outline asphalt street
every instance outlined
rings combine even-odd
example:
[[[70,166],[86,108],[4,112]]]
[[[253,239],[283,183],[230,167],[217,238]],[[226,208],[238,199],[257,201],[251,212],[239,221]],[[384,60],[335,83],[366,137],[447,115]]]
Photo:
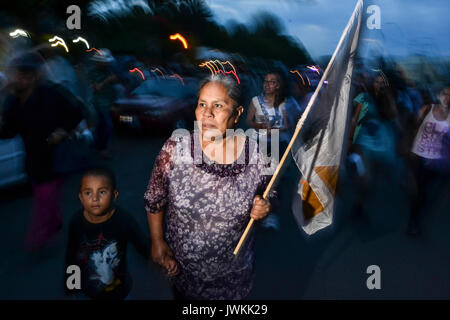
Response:
[[[365,203],[363,212],[359,215],[351,214],[350,209],[358,191],[349,178],[342,177],[339,188],[335,220],[331,226],[309,237],[299,229],[291,210],[292,196],[296,182],[295,173],[296,168],[292,165],[279,184],[278,190],[281,196],[281,206],[277,212],[281,227],[278,231],[257,226],[255,286],[248,299],[450,299],[450,181],[437,181],[431,186],[427,195],[427,207],[421,218],[421,234],[413,239],[406,234],[409,203],[402,173],[404,168],[399,164],[378,175],[371,185],[371,194]],[[20,186],[0,192],[0,292],[0,299],[67,299],[63,294],[64,254],[67,237],[67,223],[72,213],[80,207],[77,195],[80,175],[75,174],[67,179],[64,186],[64,228],[54,243],[37,253],[28,253],[21,248],[28,222],[32,201],[30,187]],[[143,196],[156,156],[167,137],[159,137],[128,135],[115,135],[112,146],[113,159],[106,162],[116,171],[119,191],[118,204],[134,215],[143,230],[148,233]],[[129,270],[134,280],[131,299],[172,299],[170,284],[161,270],[138,255],[131,246],[128,254]],[[381,288],[369,290],[366,284],[368,277],[367,268],[372,265],[380,266]]]

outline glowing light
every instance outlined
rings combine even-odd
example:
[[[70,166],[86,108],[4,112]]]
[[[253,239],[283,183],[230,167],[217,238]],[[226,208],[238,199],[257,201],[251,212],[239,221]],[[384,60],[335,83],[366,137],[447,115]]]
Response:
[[[221,63],[225,64],[229,64],[233,70],[235,74],[236,73],[237,74],[236,70],[233,64],[231,64],[228,60]]]
[[[218,71],[224,74],[231,74],[229,73],[233,74],[236,78],[239,85],[240,83],[240,81],[238,77],[234,71],[233,70],[227,71],[229,72],[224,72],[221,70]]]
[[[319,74],[320,75],[319,69],[315,66],[307,66],[307,68]]]
[[[87,47],[88,50],[90,46],[89,45],[87,41],[88,40],[83,39],[85,38],[79,37],[76,39],[72,41],[75,43],[76,43],[80,41],[82,41]]]
[[[208,67],[208,68],[211,72],[212,75],[216,74],[216,72],[217,74],[219,70],[218,68],[215,64],[215,63],[211,61],[206,61],[208,62],[205,62],[199,65],[200,67],[204,67],[204,66]],[[216,69],[217,67],[217,71]]]
[[[324,84],[328,84],[328,81],[326,80],[325,79]]]
[[[219,60],[213,60],[215,61],[210,61],[210,63],[213,63],[215,65],[216,62],[220,65],[223,71],[225,72],[225,69],[222,64]]]
[[[163,73],[160,69],[157,68],[153,69],[150,71],[155,73],[157,70],[160,74],[161,72],[161,76],[165,79],[165,77]]]
[[[216,66],[214,62],[210,61],[208,61],[207,64],[211,65],[214,71],[214,73],[218,73],[219,72],[219,68]]]
[[[299,72],[298,70],[290,70],[290,73],[294,73],[292,74],[297,73],[298,74],[302,81],[303,85],[305,85],[305,82],[303,78]]]
[[[203,63],[198,66],[200,67],[204,67],[206,66],[210,71],[212,76],[213,75],[214,75],[215,72],[213,70],[209,65],[208,63]]]
[[[211,60],[200,64],[199,67],[206,67],[210,70],[212,75],[216,74],[220,72],[225,75],[230,74],[230,73],[234,75],[237,80],[238,84],[240,84],[240,81],[235,69],[233,65],[228,61],[223,61],[215,60],[213,61]],[[226,71],[225,70],[223,64],[229,64],[232,68],[234,70]],[[222,70],[215,64],[218,63],[222,68]]]
[[[182,77],[175,73],[175,74],[168,76],[171,77],[175,77],[179,79],[183,86],[184,86],[184,82],[182,78]]]
[[[26,37],[30,37],[28,33],[25,31],[21,29],[17,29],[13,32],[9,33],[9,34],[12,38],[16,38],[20,36]]]
[[[145,79],[145,77],[143,73],[140,69],[136,68],[131,69],[133,70],[129,70],[129,72],[139,72],[143,79],[144,81]]]
[[[307,81],[308,79],[309,86],[311,86],[311,83],[309,78],[306,74]]]
[[[99,50],[93,47],[94,48],[92,48],[88,50],[85,51],[88,52],[92,52],[90,51],[94,50],[101,55],[103,55],[103,53]]]
[[[55,36],[53,38],[49,39],[49,42],[55,42],[50,45],[53,47],[55,47],[59,45],[63,46],[65,48],[66,52],[69,52],[67,45],[66,46],[65,42],[62,38]],[[53,41],[57,40],[56,41],[56,42]]]
[[[188,49],[188,45],[187,42],[183,36],[178,33],[177,33],[173,35],[170,35],[170,40],[180,40],[182,43],[185,49]]]

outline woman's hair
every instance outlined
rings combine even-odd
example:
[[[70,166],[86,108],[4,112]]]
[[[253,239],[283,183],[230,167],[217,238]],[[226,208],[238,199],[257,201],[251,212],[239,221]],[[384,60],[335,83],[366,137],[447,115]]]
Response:
[[[393,119],[398,115],[397,106],[395,102],[396,92],[396,88],[392,85],[393,81],[392,78],[393,78],[392,74],[387,74],[381,70],[374,70],[371,76],[371,80],[370,85],[368,89],[368,93],[372,96],[374,102],[382,118],[387,119]],[[384,90],[380,94],[376,95],[375,93],[374,84],[377,78],[382,78],[384,85]]]
[[[209,83],[212,82],[220,83],[222,85],[226,88],[228,96],[235,102],[234,109],[242,105],[241,96],[241,91],[238,83],[234,80],[233,75],[226,75],[220,73],[209,76],[201,81],[199,85],[198,95],[199,95],[204,86]]]
[[[116,182],[116,178],[114,173],[111,169],[104,167],[98,167],[94,168],[90,168],[84,171],[82,174],[80,181],[80,190],[82,181],[85,177],[103,177],[107,179],[109,184],[112,189],[112,190],[116,190],[117,187]]]
[[[286,82],[284,78],[283,73],[277,70],[273,70],[266,73],[266,76],[270,74],[272,74],[276,76],[279,83],[279,87],[276,93],[275,92],[274,107],[278,108],[281,103],[286,99],[287,93]]]

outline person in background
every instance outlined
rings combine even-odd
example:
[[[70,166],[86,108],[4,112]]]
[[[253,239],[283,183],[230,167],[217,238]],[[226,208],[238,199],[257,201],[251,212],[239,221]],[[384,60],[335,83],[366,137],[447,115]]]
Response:
[[[279,129],[280,146],[279,155],[283,152],[283,147],[286,147],[289,140],[289,123],[286,108],[286,100],[287,94],[284,82],[280,72],[274,71],[266,74],[263,84],[263,93],[252,98],[247,115],[247,125],[252,128],[259,129],[266,129],[268,149],[270,150],[270,140],[271,129]]]
[[[263,84],[263,93],[252,98],[247,114],[247,125],[257,130],[262,129],[266,130],[258,133],[257,138],[261,145],[261,149],[265,151],[269,156],[274,156],[274,150],[272,150],[272,144],[271,129],[275,129],[279,130],[279,142],[275,144],[278,148],[278,157],[282,156],[290,140],[291,135],[290,128],[296,125],[291,121],[289,121],[288,115],[286,107],[287,92],[284,79],[279,71],[270,71],[265,76]],[[279,218],[275,213],[271,213],[263,222],[264,227],[279,230],[280,226]]]
[[[114,72],[113,64],[115,60],[110,51],[104,48],[94,54],[90,59],[95,63],[88,71],[90,83],[93,91],[92,102],[97,114],[96,139],[96,147],[100,155],[105,158],[111,158],[109,147],[111,138],[113,133],[113,125],[110,113],[111,106],[116,97],[116,94],[114,86],[118,79]]]
[[[290,95],[287,99],[286,104],[286,109],[289,122],[289,127],[292,133],[294,131],[297,123],[305,110],[313,92],[309,90],[306,84],[299,75],[295,73],[293,75],[291,72],[290,76],[289,89]]]
[[[13,59],[10,64],[7,88],[8,93],[4,101],[3,114],[0,120],[0,138],[11,138],[18,134],[23,138],[26,154],[26,169],[32,184],[33,200],[33,209],[30,223],[24,244],[27,249],[37,249],[48,243],[62,227],[61,198],[62,178],[55,170],[54,155],[57,147],[77,125],[82,119],[82,112],[76,99],[64,88],[52,83],[42,81],[41,74],[41,68],[44,62],[41,56],[34,52],[26,52]]]
[[[377,72],[375,76],[368,80],[371,85],[367,86],[367,92],[360,92],[353,101],[354,109],[350,125],[349,142],[349,160],[355,171],[358,188],[358,195],[354,210],[358,213],[362,212],[362,207],[370,190],[370,182],[378,176],[378,173],[392,170],[396,167],[397,155],[397,112],[394,95],[385,75],[381,72]]]
[[[450,105],[450,86],[446,85],[439,93],[439,104],[424,105],[420,110],[417,119],[417,129],[413,143],[409,160],[410,167],[413,173],[414,181],[412,188],[412,205],[410,217],[408,224],[407,233],[411,236],[417,236],[420,232],[419,223],[418,221],[420,213],[423,209],[425,202],[425,198],[428,189],[433,182],[437,181],[439,177],[448,177],[450,173],[449,168],[450,161],[449,157]]]

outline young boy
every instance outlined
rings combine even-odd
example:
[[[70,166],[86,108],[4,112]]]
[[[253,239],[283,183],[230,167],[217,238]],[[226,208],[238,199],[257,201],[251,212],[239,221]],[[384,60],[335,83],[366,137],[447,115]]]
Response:
[[[71,265],[77,265],[81,271],[81,290],[66,289],[91,299],[125,299],[130,292],[132,284],[131,278],[127,271],[126,259],[127,244],[129,240],[143,256],[148,257],[149,253],[148,242],[132,217],[113,205],[118,195],[115,177],[111,170],[103,168],[85,170],[82,176],[79,193],[79,198],[83,208],[74,214],[69,225],[69,236],[66,254],[66,268]]]

